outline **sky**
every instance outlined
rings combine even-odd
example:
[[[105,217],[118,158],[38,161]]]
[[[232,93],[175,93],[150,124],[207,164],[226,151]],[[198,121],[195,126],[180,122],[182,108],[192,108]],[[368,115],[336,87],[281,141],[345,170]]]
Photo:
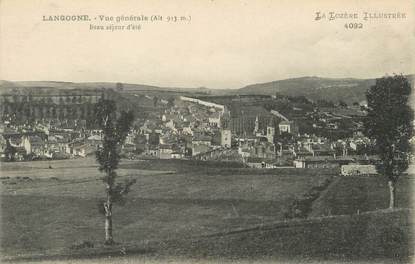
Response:
[[[310,1],[259,0],[255,1],[229,0],[171,0],[167,1],[109,0],[98,1],[64,0],[57,1],[45,0],[0,0],[0,80],[29,81],[44,80],[82,82],[119,82],[144,84],[168,87],[181,87],[238,88],[251,84],[304,76],[372,78],[395,73],[411,74],[415,72],[413,57],[415,44],[414,1],[381,0],[377,1],[328,1],[324,0]],[[149,17],[160,14],[164,21],[146,22],[99,22],[99,15],[114,16],[144,15]],[[317,12],[358,13],[359,19],[353,20],[342,19],[315,21],[315,14]],[[43,16],[58,15],[79,15],[88,14],[92,21],[70,22],[42,21]],[[364,21],[361,17],[363,12],[406,13],[406,19],[375,19]],[[141,24],[141,30],[110,31],[89,29],[91,24],[104,26],[117,25]],[[173,23],[166,21],[167,16],[185,16],[187,20]],[[347,29],[344,25],[350,22],[362,23],[362,29]]]

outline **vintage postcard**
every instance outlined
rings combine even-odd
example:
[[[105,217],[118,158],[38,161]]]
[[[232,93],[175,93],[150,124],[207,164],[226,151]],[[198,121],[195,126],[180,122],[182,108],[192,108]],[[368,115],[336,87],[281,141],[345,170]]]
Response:
[[[415,5],[414,1],[264,0],[100,0],[0,0],[0,262],[15,263],[413,263],[414,259],[413,146],[415,139],[412,89],[414,85]]]

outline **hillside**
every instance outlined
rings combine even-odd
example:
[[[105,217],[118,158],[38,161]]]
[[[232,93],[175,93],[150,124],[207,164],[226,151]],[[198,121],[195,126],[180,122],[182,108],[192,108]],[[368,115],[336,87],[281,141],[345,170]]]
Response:
[[[212,89],[204,87],[189,88],[167,87],[162,87],[150,85],[123,83],[123,91],[126,93],[164,93],[168,92],[172,95],[186,94],[187,95],[211,95],[215,96],[222,95],[247,95],[251,94],[264,95],[274,95],[278,93],[289,96],[304,96],[313,100],[323,99],[335,102],[342,100],[349,104],[365,100],[365,92],[375,83],[375,79],[336,78],[325,78],[312,76],[314,77],[302,77],[248,85],[239,89]],[[93,89],[110,88],[115,89],[117,83],[111,82],[85,82],[81,83],[67,82],[43,81],[23,81],[15,82],[0,80],[0,92],[7,92],[15,88],[28,88],[32,87],[43,88],[70,89]],[[406,76],[412,81],[413,75]]]
[[[323,99],[335,102],[341,99],[348,103],[359,102],[365,99],[365,94],[366,90],[375,83],[375,79],[367,79],[367,80],[347,78],[348,79],[338,79],[314,77],[303,77],[297,78],[250,85],[249,85],[238,90],[239,94],[259,94],[274,95],[277,93],[290,96],[296,96],[303,95],[308,98],[314,100]]]
[[[369,177],[352,176],[348,177],[338,177],[329,187],[313,204],[310,216],[314,217],[331,215],[348,214],[353,214],[387,208],[389,200],[389,193],[387,183],[383,177],[377,176]],[[404,174],[399,179],[397,185],[396,203],[398,208],[413,208],[412,187],[415,179],[413,174]]]
[[[12,81],[0,80],[0,92],[8,92],[13,89],[26,89],[30,88],[49,89],[60,89],[64,90],[77,89],[116,89],[116,82],[78,82],[80,83],[72,82],[50,81],[18,81],[14,82]],[[165,92],[188,93],[196,93],[207,94],[211,89],[206,88],[202,87],[198,88],[186,88],[166,87],[162,87],[150,85],[138,84],[123,83],[123,91],[127,93],[144,91],[149,92]]]
[[[237,90],[237,94],[255,94],[274,95],[277,93],[290,96],[298,96],[302,95],[313,100],[323,99],[335,102],[342,100],[349,104],[355,102],[360,102],[365,100],[365,93],[371,86],[375,84],[375,79],[336,78],[323,78],[314,76],[312,77],[304,77],[281,80],[257,84],[249,85]],[[414,75],[407,75],[406,77],[412,82]]]

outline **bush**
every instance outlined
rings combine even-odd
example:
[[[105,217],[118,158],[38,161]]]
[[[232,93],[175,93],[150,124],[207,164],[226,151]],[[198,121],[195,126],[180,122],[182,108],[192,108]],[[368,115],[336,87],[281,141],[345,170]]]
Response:
[[[84,240],[84,241],[81,242],[73,245],[69,247],[71,248],[70,249],[76,250],[88,248],[94,248],[94,244],[92,242]]]
[[[400,253],[406,246],[404,246],[408,244],[406,240],[405,234],[401,228],[397,227],[392,227],[390,228],[386,228],[380,232],[380,239],[381,247],[383,248],[383,252],[388,256],[393,257],[399,257]]]
[[[331,179],[329,178],[324,181],[324,182],[317,186],[313,187],[299,199],[295,199],[293,202],[284,213],[285,218],[289,219],[292,218],[305,218],[308,216],[312,209],[312,205],[315,200],[320,196],[321,192],[325,190],[329,185],[331,183]]]

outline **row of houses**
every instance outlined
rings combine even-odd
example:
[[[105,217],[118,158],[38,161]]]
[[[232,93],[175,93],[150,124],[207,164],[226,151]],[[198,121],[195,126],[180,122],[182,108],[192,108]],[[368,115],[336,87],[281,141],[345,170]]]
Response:
[[[36,131],[24,132],[2,133],[0,143],[0,154],[2,158],[6,158],[6,155],[10,155],[6,159],[15,160],[21,160],[41,158],[60,159],[74,157],[86,157],[86,156],[94,153],[98,147],[102,145],[102,140],[99,135],[92,135],[88,137],[81,136],[79,132],[71,131],[49,131],[47,133]],[[6,148],[8,147],[12,150],[6,153]]]
[[[298,158],[294,160],[294,167],[299,168],[332,168],[339,167],[343,165],[357,164],[366,165],[373,165],[378,164],[380,160],[378,156],[372,155],[373,156],[363,155],[355,155],[353,156],[310,156],[306,157]]]
[[[344,176],[357,175],[376,175],[377,173],[376,166],[379,162],[379,158],[377,156],[365,157],[347,156],[349,157],[339,157],[335,158],[331,156],[319,156],[317,157],[308,157],[294,160],[294,168],[301,169],[340,169],[340,174]],[[248,166],[252,168],[267,168],[265,169],[278,168],[279,166],[275,159],[270,159],[255,157],[250,157],[245,160],[245,162]]]

